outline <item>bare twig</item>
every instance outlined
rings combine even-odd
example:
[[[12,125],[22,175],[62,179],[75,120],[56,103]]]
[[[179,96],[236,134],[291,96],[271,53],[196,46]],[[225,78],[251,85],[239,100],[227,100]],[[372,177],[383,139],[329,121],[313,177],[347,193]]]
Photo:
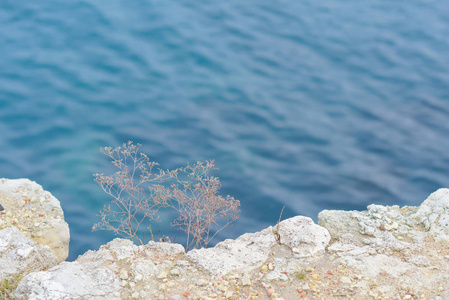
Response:
[[[191,166],[165,171],[157,168],[158,164],[150,161],[146,155],[139,152],[140,144],[134,145],[130,141],[121,147],[113,149],[109,147],[101,148],[101,152],[111,158],[112,163],[120,170],[109,177],[102,174],[95,174],[95,180],[107,194],[112,197],[111,204],[105,205],[100,214],[101,222],[94,225],[93,230],[112,230],[117,234],[137,241],[142,244],[145,242],[145,233],[140,237],[138,233],[140,225],[145,221],[150,222],[158,220],[158,212],[160,208],[168,207],[177,211],[180,216],[171,223],[187,233],[186,250],[207,246],[210,241],[223,229],[227,227],[238,218],[240,202],[229,196],[225,198],[217,194],[221,184],[218,178],[208,175],[211,171],[216,169],[213,161],[199,162]],[[153,233],[149,225],[150,236],[154,240]],[[225,219],[224,223],[219,223],[218,219]]]
[[[275,229],[273,229],[273,233],[274,233],[276,241],[280,246],[281,244],[279,230],[279,226],[281,219],[283,211],[285,207],[285,205],[284,205],[281,211],[280,216],[279,218]]]

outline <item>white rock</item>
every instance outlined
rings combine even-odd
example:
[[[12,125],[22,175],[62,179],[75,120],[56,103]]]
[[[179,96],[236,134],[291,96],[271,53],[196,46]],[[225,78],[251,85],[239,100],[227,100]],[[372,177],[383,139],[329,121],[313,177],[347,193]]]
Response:
[[[129,275],[128,277],[128,272],[124,269],[123,268],[120,272],[120,278],[124,280],[128,279]]]
[[[15,227],[11,227],[0,231],[0,282],[4,279],[14,275],[25,275],[31,272],[43,270],[55,266],[57,263],[57,259],[53,251],[47,246],[38,244],[24,236],[22,232]]]
[[[67,259],[70,236],[68,224],[64,220],[64,215],[59,201],[50,193],[46,191],[37,183],[28,179],[2,179],[0,182],[0,198],[3,198],[2,204],[9,215],[14,215],[18,216],[15,220],[18,226],[25,236],[40,244],[49,246],[56,256],[59,263]],[[11,226],[4,221],[0,225],[0,229],[6,226]],[[23,199],[27,199],[26,203]]]
[[[84,298],[88,297],[92,299],[99,297],[111,299],[121,299],[114,294],[120,291],[121,287],[119,278],[114,272],[106,268],[96,268],[92,269],[85,265],[76,261],[74,262],[64,262],[45,272],[37,272],[27,275],[19,284],[12,296],[18,299],[63,299]]]
[[[414,217],[424,224],[425,228],[431,233],[435,233],[439,235],[445,235],[449,234],[448,230],[449,228],[449,189],[439,189],[433,193],[421,204]]]
[[[280,222],[278,230],[280,235],[280,242],[290,247],[294,253],[296,253],[298,257],[309,257],[314,255],[323,254],[330,240],[330,235],[327,229],[314,223],[312,219],[304,216],[295,216],[297,217],[290,218]]]
[[[146,246],[145,244],[145,248],[154,251],[156,251],[165,255],[173,255],[184,254],[185,250],[183,246],[179,244],[162,242],[158,242],[150,241]]]
[[[380,274],[386,270],[387,274],[393,277],[399,277],[407,273],[413,269],[413,265],[402,261],[399,258],[391,257],[381,254],[373,256],[360,256],[355,259],[349,259],[349,257],[346,257],[346,262],[349,267],[353,267],[359,269],[360,272],[370,278],[376,278]]]
[[[165,243],[152,243],[142,246],[135,246],[130,240],[116,239],[100,247],[99,251],[88,251],[73,262],[64,262],[44,272],[38,272],[27,275],[19,284],[14,296],[20,299],[43,299],[86,298],[93,299],[98,298],[121,299],[115,295],[120,295],[124,288],[134,288],[136,283],[127,281],[130,274],[143,274],[147,277],[156,276],[161,273],[152,260],[153,254],[170,253],[184,253],[184,247]],[[118,269],[117,263],[122,263],[127,269]],[[166,285],[161,283],[160,288],[166,289]]]
[[[171,275],[175,276],[179,276],[180,274],[180,273],[179,269],[178,269],[174,268],[176,269],[171,269],[170,272]]]
[[[231,272],[242,272],[258,268],[267,260],[272,246],[277,245],[275,235],[276,229],[280,237],[280,243],[288,246],[298,258],[309,257],[318,254],[323,254],[330,239],[330,235],[326,229],[313,223],[311,218],[300,216],[281,221],[278,228],[270,227],[259,232],[245,234],[234,240],[228,240],[218,243],[214,248],[192,250],[186,254],[193,262],[215,275],[224,275]]]
[[[277,243],[272,232],[272,227],[271,227],[256,233],[247,233],[234,240],[229,239],[219,243],[213,248],[191,250],[186,255],[197,265],[216,275],[224,275],[231,272],[245,271],[258,268],[267,260],[271,247]]]
[[[350,284],[351,282],[350,278],[345,276],[340,277],[340,280],[339,280],[341,283]]]
[[[251,279],[249,275],[250,274],[245,273],[243,276],[242,281],[242,285],[245,286],[250,286],[251,284]]]

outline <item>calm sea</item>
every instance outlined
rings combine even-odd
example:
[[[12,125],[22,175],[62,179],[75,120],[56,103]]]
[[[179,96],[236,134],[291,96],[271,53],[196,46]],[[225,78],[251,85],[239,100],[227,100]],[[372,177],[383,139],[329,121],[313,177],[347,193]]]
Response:
[[[165,169],[178,167],[197,160],[215,159],[220,171],[215,173],[223,183],[222,192],[241,200],[241,217],[232,227],[222,232],[215,242],[262,229],[277,222],[282,206],[286,206],[283,216],[305,215],[316,219],[322,209],[363,209],[371,203],[387,205],[419,205],[433,190],[449,186],[449,7],[446,1],[330,1],[257,0],[239,1],[114,1],[27,1],[3,0],[0,9],[0,178],[29,178],[36,181],[60,200],[71,230],[70,261],[89,249],[96,249],[114,237],[110,232],[90,232],[98,211],[109,200],[93,180],[92,173],[114,173],[113,165],[98,151],[101,146],[117,146],[129,140],[143,144],[142,150]],[[168,216],[154,226],[164,234],[175,236]],[[182,242],[182,235],[177,232],[177,241]]]

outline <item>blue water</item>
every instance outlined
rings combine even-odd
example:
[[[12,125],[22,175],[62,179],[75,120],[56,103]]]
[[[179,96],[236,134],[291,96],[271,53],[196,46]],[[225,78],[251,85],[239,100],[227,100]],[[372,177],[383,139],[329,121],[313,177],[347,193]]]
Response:
[[[241,201],[241,217],[232,228],[222,231],[215,242],[274,225],[284,204],[284,218],[300,214],[316,219],[322,209],[363,209],[371,203],[390,205],[419,205],[432,191],[449,185],[449,5],[444,1],[272,1],[258,0],[242,1],[27,1],[3,0],[0,11],[0,177],[33,179],[60,199],[71,230],[70,260],[112,239],[111,232],[90,231],[99,210],[109,200],[93,180],[92,173],[111,173],[115,169],[99,151],[100,146],[117,146],[129,140],[143,144],[142,150],[164,168],[173,168],[198,160],[215,159],[224,194],[230,194]],[[154,225],[167,235],[175,235],[165,214],[164,222]]]

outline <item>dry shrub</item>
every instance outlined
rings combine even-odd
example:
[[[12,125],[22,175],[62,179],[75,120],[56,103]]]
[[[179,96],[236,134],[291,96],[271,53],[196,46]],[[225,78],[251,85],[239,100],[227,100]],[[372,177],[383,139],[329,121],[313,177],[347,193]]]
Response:
[[[115,234],[137,241],[141,244],[145,244],[145,235],[138,236],[139,227],[145,223],[149,223],[148,229],[154,241],[153,234],[151,230],[151,222],[159,220],[158,211],[162,208],[172,208],[180,215],[171,223],[187,233],[186,250],[194,248],[206,247],[219,231],[227,227],[238,218],[240,202],[229,196],[224,198],[218,194],[221,184],[217,177],[210,176],[211,170],[216,170],[213,161],[199,162],[195,164],[173,170],[161,170],[156,162],[151,162],[145,154],[139,152],[140,144],[134,145],[129,142],[118,148],[104,147],[99,150],[112,159],[112,163],[120,170],[112,175],[94,174],[95,180],[112,199],[100,212],[101,222],[94,225],[93,230],[112,230]]]

